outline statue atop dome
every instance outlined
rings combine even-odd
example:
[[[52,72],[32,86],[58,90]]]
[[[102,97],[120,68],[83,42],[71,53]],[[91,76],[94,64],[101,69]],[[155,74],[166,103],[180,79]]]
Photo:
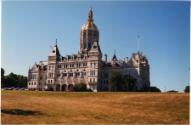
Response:
[[[91,7],[88,13],[88,21],[93,21],[93,12]]]

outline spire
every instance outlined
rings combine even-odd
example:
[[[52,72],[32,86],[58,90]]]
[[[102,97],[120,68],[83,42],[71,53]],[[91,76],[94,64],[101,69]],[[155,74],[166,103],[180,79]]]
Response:
[[[49,55],[50,56],[60,56],[59,50],[57,44],[57,39],[55,41],[55,45],[52,47],[53,46],[49,46],[51,47],[51,51]]]
[[[114,50],[114,54],[112,60],[117,60],[116,54],[116,50]]]
[[[140,49],[140,35],[138,33],[137,38],[137,50],[139,53]]]
[[[56,37],[55,46],[57,46],[57,39]]]
[[[90,8],[88,14],[88,21],[93,21],[93,13],[92,8]]]

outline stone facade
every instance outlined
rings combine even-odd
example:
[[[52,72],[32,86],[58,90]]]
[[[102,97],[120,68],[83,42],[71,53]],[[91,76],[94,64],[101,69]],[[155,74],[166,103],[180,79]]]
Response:
[[[136,86],[139,91],[146,86],[150,86],[149,69],[149,64],[147,59],[141,52],[133,53],[131,59],[126,58],[125,60],[118,60],[115,54],[112,59],[112,61],[108,61],[106,53],[104,56],[104,59],[102,59],[102,53],[100,49],[99,40],[99,31],[97,27],[94,23],[92,9],[90,9],[88,13],[88,18],[86,22],[82,27],[80,31],[80,50],[77,54],[71,55],[61,56],[57,44],[57,39],[56,43],[49,54],[47,61],[41,61],[37,64],[35,64],[29,69],[28,74],[28,88],[32,90],[43,90],[66,91],[72,91],[75,84],[81,83],[85,83],[89,89],[95,92],[100,91],[106,91],[108,88],[108,78],[111,72],[114,71],[120,72],[124,75],[128,74],[136,78]]]

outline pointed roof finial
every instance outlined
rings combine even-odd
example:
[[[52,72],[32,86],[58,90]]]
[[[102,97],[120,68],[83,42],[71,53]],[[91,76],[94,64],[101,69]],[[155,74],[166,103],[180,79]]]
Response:
[[[88,21],[93,21],[93,14],[92,7],[90,7],[88,14]]]
[[[137,38],[137,50],[139,53],[140,49],[140,35],[138,33]]]
[[[116,49],[114,49],[114,55],[116,55]]]
[[[114,54],[112,60],[117,60],[116,54],[116,50],[114,48]]]
[[[55,46],[57,46],[57,39],[56,37]]]

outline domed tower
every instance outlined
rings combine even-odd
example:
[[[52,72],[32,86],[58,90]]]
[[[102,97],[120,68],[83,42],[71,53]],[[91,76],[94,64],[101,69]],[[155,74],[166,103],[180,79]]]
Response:
[[[85,24],[81,27],[80,34],[80,52],[85,53],[83,52],[88,52],[91,48],[94,42],[100,43],[99,42],[99,31],[97,27],[94,23],[93,16],[93,12],[91,7],[88,13],[88,18]]]

